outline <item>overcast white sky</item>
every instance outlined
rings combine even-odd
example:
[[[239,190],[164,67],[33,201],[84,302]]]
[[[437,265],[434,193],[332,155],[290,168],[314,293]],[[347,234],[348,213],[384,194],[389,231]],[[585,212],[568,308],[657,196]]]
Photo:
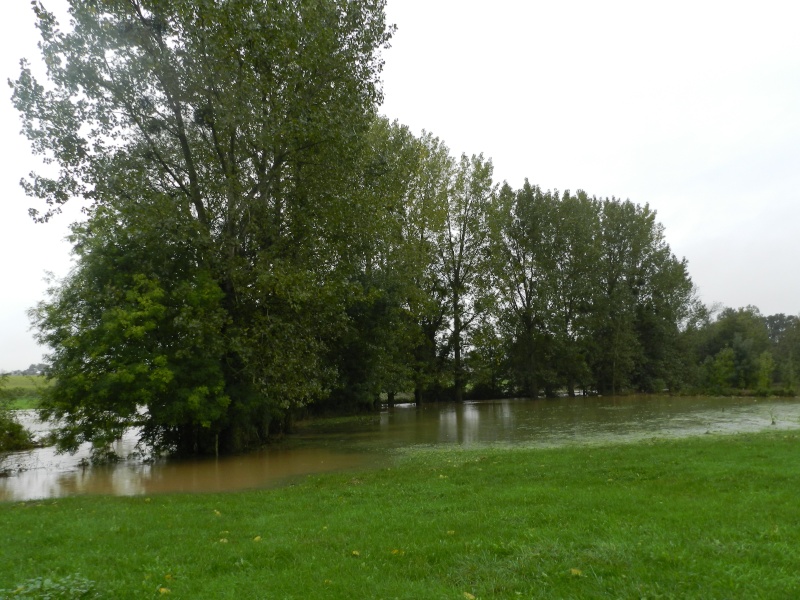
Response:
[[[675,254],[688,259],[690,272],[704,302],[736,307],[754,304],[764,313],[800,314],[800,271],[798,267],[800,218],[800,3],[792,0],[751,2],[694,0],[669,2],[563,1],[389,0],[388,18],[399,27],[390,50],[385,53],[383,112],[419,132],[424,128],[442,138],[454,154],[482,152],[493,159],[496,178],[518,188],[526,178],[546,189],[585,189],[590,195],[615,196],[655,208]],[[43,350],[34,344],[25,311],[43,297],[45,270],[63,276],[70,266],[69,247],[64,241],[71,212],[46,225],[34,225],[26,215],[31,202],[22,192],[17,181],[35,166],[7,92],[0,100],[0,132],[3,138],[0,189],[0,252],[4,258],[0,300],[0,370],[19,369],[40,361]],[[17,77],[19,57],[37,58],[36,37],[29,0],[7,0],[0,26],[2,80]],[[66,5],[64,0],[43,0],[48,9]]]

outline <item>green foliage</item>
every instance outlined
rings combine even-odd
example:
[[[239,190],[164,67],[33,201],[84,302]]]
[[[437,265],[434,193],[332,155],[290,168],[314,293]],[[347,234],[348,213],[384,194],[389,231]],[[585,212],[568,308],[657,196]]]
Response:
[[[561,389],[572,395],[578,387],[612,394],[628,389],[650,392],[676,386],[683,363],[680,347],[679,324],[688,316],[692,298],[692,286],[685,261],[679,261],[671,252],[652,210],[627,202],[590,198],[583,191],[576,194],[543,191],[527,182],[518,192],[505,185],[499,194],[498,209],[491,214],[491,272],[494,295],[493,318],[506,344],[508,376],[518,394],[535,397],[543,389],[549,396]]]
[[[706,379],[707,385],[709,390],[718,395],[727,393],[727,391],[733,389],[736,385],[736,375],[735,352],[730,348],[723,348],[716,356],[707,358],[705,364],[707,372]]]
[[[463,359],[473,325],[482,313],[481,301],[486,294],[486,255],[489,239],[485,219],[495,195],[495,187],[492,181],[493,165],[481,155],[469,157],[462,155],[458,165],[453,165],[448,184],[445,208],[445,223],[443,228],[436,232],[437,267],[442,283],[444,307],[450,319],[450,329],[447,341],[448,353],[452,352],[453,361],[452,367],[454,398],[457,402],[462,400],[467,378]]]
[[[60,286],[51,288],[49,302],[43,302],[31,313],[41,341],[51,347],[51,372],[57,379],[42,392],[42,416],[59,420],[58,437],[60,448],[72,451],[85,441],[92,441],[99,451],[107,447],[130,426],[143,426],[143,438],[160,448],[194,442],[201,433],[217,434],[228,402],[220,362],[223,351],[220,334],[227,318],[221,304],[223,294],[208,272],[197,266],[195,252],[181,236],[180,223],[170,223],[171,203],[164,197],[150,204],[143,202],[117,210],[107,206],[97,208],[89,226],[76,226],[72,237],[80,260],[76,268]],[[149,228],[160,219],[160,225],[155,232]],[[147,407],[146,419],[139,407]]]
[[[17,421],[13,414],[6,410],[0,408],[0,452],[7,452],[31,449],[34,445],[30,433]]]
[[[493,163],[481,155],[453,157],[440,139],[379,118],[381,56],[393,33],[385,22],[385,0],[322,0],[315,2],[111,0],[103,3],[70,0],[71,28],[65,31],[39,2],[33,4],[48,74],[42,85],[24,60],[11,97],[35,152],[56,168],[52,175],[32,174],[22,187],[42,203],[30,211],[35,220],[49,221],[71,197],[83,201],[86,219],[71,230],[77,267],[30,313],[40,341],[52,349],[47,374],[53,384],[42,392],[42,416],[58,420],[58,448],[69,451],[88,441],[101,456],[126,429],[136,426],[151,449],[193,453],[233,452],[256,446],[290,428],[294,414],[307,410],[372,410],[382,393],[413,392],[417,401],[477,394],[521,394],[676,390],[687,382],[719,389],[793,387],[800,367],[797,320],[774,317],[767,332],[760,316],[731,313],[715,324],[689,325],[696,307],[686,263],[673,256],[653,209],[632,203],[540,189],[526,181],[519,191],[493,183]]]
[[[770,352],[765,350],[758,358],[757,365],[757,388],[760,390],[768,390],[771,388],[773,380],[773,374],[775,370],[775,363]]]
[[[18,422],[9,406],[14,399],[15,395],[12,390],[6,388],[10,377],[6,374],[0,374],[0,452],[5,452],[29,449],[33,444],[30,433]]]
[[[71,29],[63,30],[41,4],[33,4],[49,81],[40,85],[24,61],[12,98],[34,151],[59,168],[55,177],[34,174],[23,184],[28,194],[46,204],[30,210],[36,220],[47,221],[71,196],[84,200],[87,221],[73,228],[77,267],[32,314],[41,341],[51,347],[49,375],[56,381],[44,398],[44,416],[62,419],[58,435],[60,448],[69,449],[90,440],[101,453],[127,426],[140,425],[145,442],[183,452],[233,451],[263,442],[269,432],[279,429],[291,410],[325,396],[337,380],[336,367],[325,360],[342,327],[347,327],[353,241],[359,238],[364,215],[373,215],[375,197],[350,195],[361,183],[368,135],[380,97],[380,53],[392,35],[384,20],[384,0],[326,1],[312,3],[111,1],[103,3],[70,1]]]
[[[800,353],[800,318],[781,315],[762,316],[757,308],[750,306],[739,309],[724,308],[712,321],[709,309],[702,308],[705,314],[702,320],[687,327],[681,335],[687,352],[702,368],[687,382],[695,389],[706,393],[721,394],[731,393],[767,395],[795,395],[797,364],[796,358]]]

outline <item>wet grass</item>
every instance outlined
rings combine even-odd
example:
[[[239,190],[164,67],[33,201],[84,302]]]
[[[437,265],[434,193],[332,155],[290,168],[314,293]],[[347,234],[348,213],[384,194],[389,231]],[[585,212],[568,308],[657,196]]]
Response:
[[[482,598],[789,598],[800,588],[800,517],[797,500],[800,489],[800,437],[791,431],[613,445],[551,449],[430,449],[403,452],[387,469],[309,477],[287,488],[237,493],[116,498],[86,497],[0,505],[0,589],[40,585],[43,580],[110,598],[345,598],[471,599]]]

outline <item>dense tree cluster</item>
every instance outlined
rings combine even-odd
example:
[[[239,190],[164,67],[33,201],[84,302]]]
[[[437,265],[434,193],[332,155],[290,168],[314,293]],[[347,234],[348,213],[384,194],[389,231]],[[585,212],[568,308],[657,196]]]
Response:
[[[686,374],[686,386],[690,389],[713,394],[753,393],[759,395],[796,395],[800,379],[800,317],[781,314],[763,316],[757,307],[750,306],[738,309],[725,308],[713,316],[711,311],[704,307],[696,313],[696,318],[683,332],[683,344],[686,354],[686,363],[690,366]]]
[[[686,263],[672,254],[653,210],[630,202],[541,189],[526,182],[519,191],[493,181],[492,163],[481,155],[454,157],[439,139],[378,117],[380,52],[392,36],[384,18],[384,0],[322,0],[312,3],[277,0],[71,0],[72,25],[66,33],[40,4],[34,4],[49,81],[40,85],[25,62],[12,95],[34,149],[58,167],[56,175],[34,175],[23,183],[30,195],[46,202],[46,212],[32,211],[33,218],[46,221],[71,197],[83,198],[88,218],[72,227],[76,267],[31,314],[40,340],[51,348],[43,415],[59,419],[59,446],[69,450],[88,440],[101,451],[133,425],[151,447],[187,453],[233,451],[256,445],[284,429],[299,409],[352,410],[373,407],[381,394],[413,393],[418,402],[475,395],[518,395],[675,389],[703,373],[736,385],[764,375],[767,359],[760,342],[717,334],[694,299]],[[728,380],[726,348],[735,354],[748,344],[757,366]],[[695,369],[686,359],[688,345],[712,362]]]

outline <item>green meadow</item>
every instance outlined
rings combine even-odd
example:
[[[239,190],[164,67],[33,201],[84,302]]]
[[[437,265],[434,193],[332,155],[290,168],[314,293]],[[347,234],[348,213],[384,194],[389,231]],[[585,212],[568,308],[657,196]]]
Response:
[[[623,444],[542,449],[417,449],[401,452],[383,469],[306,477],[287,487],[234,493],[137,497],[79,497],[0,505],[0,586],[6,597],[105,598],[383,598],[387,599],[556,598],[790,598],[800,589],[800,460],[800,437],[794,431]]]
[[[38,407],[41,388],[51,385],[43,376],[8,375],[4,385],[3,390],[8,399],[7,407],[11,409],[33,409]]]

